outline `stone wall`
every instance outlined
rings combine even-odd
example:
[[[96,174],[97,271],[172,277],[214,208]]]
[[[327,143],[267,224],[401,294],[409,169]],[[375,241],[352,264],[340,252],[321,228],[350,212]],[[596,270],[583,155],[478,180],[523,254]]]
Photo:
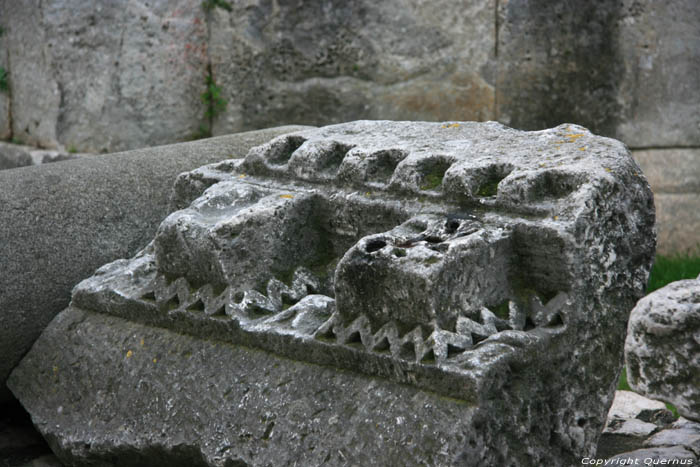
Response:
[[[496,120],[520,129],[541,129],[571,121],[627,143],[647,172],[665,173],[670,149],[694,168],[700,161],[700,5],[695,0],[590,2],[571,0],[390,0],[381,2],[329,0],[324,2],[239,0],[204,8],[201,0],[131,0],[84,2],[77,0],[0,0],[0,64],[9,70],[10,92],[0,94],[0,136],[44,147],[72,147],[85,152],[109,152],[291,123],[319,125],[359,119],[428,120]],[[697,245],[698,190],[668,189],[670,178],[652,184],[658,200],[662,251],[689,250]],[[207,115],[208,105],[201,98],[211,75],[228,106],[212,118]],[[675,222],[679,211],[684,223]]]

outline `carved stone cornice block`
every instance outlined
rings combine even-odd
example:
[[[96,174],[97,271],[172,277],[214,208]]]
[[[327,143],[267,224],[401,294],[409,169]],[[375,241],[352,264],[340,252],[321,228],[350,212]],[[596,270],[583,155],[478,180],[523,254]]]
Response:
[[[72,442],[57,449],[67,457],[101,459],[116,452],[140,452],[139,446],[151,443],[155,432],[185,422],[203,425],[201,431],[184,435],[183,443],[209,465],[225,465],[234,458],[248,465],[320,464],[333,463],[484,465],[566,465],[594,452],[620,369],[626,317],[645,287],[655,247],[653,198],[645,178],[621,142],[595,136],[573,124],[536,132],[519,132],[495,123],[447,123],[358,121],[285,135],[251,150],[244,160],[226,160],[179,176],[171,202],[179,209],[163,221],[153,242],[134,258],[108,264],[75,288],[71,307],[48,333],[76,351],[76,376],[59,379],[61,389],[85,393],[84,381],[100,379],[100,374],[122,375],[111,384],[94,382],[97,392],[144,382],[158,387],[150,397],[175,399],[205,397],[197,423],[168,413],[168,421],[154,422],[147,413],[105,402],[104,409],[128,426],[141,426],[144,434],[123,436],[105,427],[79,436],[73,428],[101,403],[91,399],[91,409],[77,404],[68,422],[63,414],[43,413],[49,402],[32,399],[29,361],[46,352],[41,341],[14,374],[10,385],[34,417],[50,422],[62,420],[60,430],[47,425],[44,434],[91,444],[88,448]],[[186,384],[187,394],[167,386],[217,368],[234,379],[244,376],[255,381],[248,390],[293,433],[302,433],[319,399],[311,393],[292,394],[278,386],[294,366],[306,378],[330,372],[326,389],[331,392],[325,423],[330,423],[338,403],[374,406],[358,388],[377,380],[389,402],[373,427],[371,412],[341,420],[343,430],[311,431],[312,451],[272,427],[244,442],[221,441],[238,430],[254,433],[250,413],[263,407],[236,409],[248,393],[225,391],[220,382],[205,390],[203,380]],[[231,344],[198,369],[172,360],[166,376],[151,376],[146,364],[131,371],[113,359],[97,368],[80,356],[89,350],[79,330],[90,325],[116,343],[142,325],[182,334],[183,346],[206,347],[210,341]],[[407,392],[436,406],[434,417],[395,395]],[[380,428],[379,420],[412,420],[409,431]],[[258,362],[247,370],[220,359],[222,353],[230,358],[248,358]],[[172,453],[176,445],[167,435],[158,448]],[[350,445],[342,441],[345,430],[356,432]],[[155,338],[162,353],[165,337]]]

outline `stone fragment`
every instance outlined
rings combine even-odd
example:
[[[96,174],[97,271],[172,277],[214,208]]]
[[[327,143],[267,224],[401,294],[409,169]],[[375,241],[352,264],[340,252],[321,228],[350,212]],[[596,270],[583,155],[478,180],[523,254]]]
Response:
[[[605,427],[598,443],[596,455],[597,458],[605,459],[624,452],[632,451],[643,448],[647,437],[663,427],[667,427],[675,418],[662,402],[649,399],[630,391],[617,390],[612,405],[609,411]]]
[[[133,258],[107,264],[74,289],[71,305],[53,321],[8,382],[60,459],[67,463],[148,462],[154,458],[185,461],[192,465],[315,465],[320,463],[362,465],[570,465],[593,453],[613,396],[628,312],[644,292],[655,246],[653,200],[649,186],[624,145],[570,124],[539,132],[519,132],[494,123],[360,121],[288,134],[251,149],[244,160],[226,160],[179,176],[171,205],[182,208],[163,220],[152,243]]]
[[[34,163],[30,152],[31,148],[26,146],[0,142],[0,170],[10,169],[20,167],[31,165]]]
[[[653,292],[640,301],[631,313],[625,345],[625,355],[627,366],[627,379],[632,389],[652,398],[666,401],[674,405],[682,416],[700,422],[700,328],[700,278],[694,279],[677,281]]]
[[[147,244],[161,221],[170,211],[168,207],[171,185],[178,174],[203,164],[229,157],[243,157],[250,147],[263,143],[272,137],[304,127],[281,127],[206,140],[121,153],[84,158],[80,160],[0,172],[0,301],[0,401],[10,396],[4,385],[9,374],[52,318],[69,303],[71,290],[77,282],[93,273],[98,266],[122,256],[133,254]]]
[[[43,150],[28,146],[0,142],[0,170],[27,166],[32,165],[39,165],[47,163],[64,161],[86,156],[91,154],[82,154],[72,153],[61,150]]]
[[[659,432],[644,443],[649,447],[668,446],[682,446],[700,456],[700,423],[696,423],[686,420],[680,420],[670,428]]]
[[[619,390],[615,392],[613,403],[608,413],[608,420],[618,419],[627,420],[637,418],[644,412],[662,410],[666,410],[666,405],[662,402],[650,399],[631,391]]]
[[[608,423],[604,431],[605,433],[614,434],[622,436],[630,436],[640,438],[646,437],[659,428],[656,424],[650,423],[637,419],[631,419],[629,420],[615,420],[611,423]]]

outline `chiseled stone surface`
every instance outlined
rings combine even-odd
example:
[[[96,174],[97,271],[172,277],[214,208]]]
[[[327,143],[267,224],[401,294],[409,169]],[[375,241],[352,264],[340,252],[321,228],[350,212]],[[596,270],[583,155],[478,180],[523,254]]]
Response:
[[[20,5],[9,1],[0,2],[6,47],[9,53],[12,136],[33,145],[55,149],[60,143],[87,152],[110,152],[189,140],[204,121],[205,105],[201,98],[207,71],[207,28],[202,2],[192,0],[111,1],[83,2],[79,0],[59,0],[47,2],[28,0]]]
[[[687,254],[695,256],[700,254],[700,239],[698,235],[700,231],[700,193],[693,193],[671,194],[660,193],[654,195],[657,212],[658,226],[658,242],[659,248],[657,253],[666,255],[681,254]]]
[[[667,255],[681,253],[700,254],[700,238],[697,233],[700,229],[700,160],[700,149],[684,148],[666,149],[632,150],[633,157],[643,170],[654,193],[657,216],[658,245],[657,253]]]
[[[231,2],[231,11],[215,7],[209,15],[211,35],[209,51],[213,73],[229,104],[224,114],[216,119],[215,133],[266,127],[281,121],[319,126],[362,118],[438,121],[456,119],[481,121],[495,119],[494,61],[496,26],[494,19],[496,0],[469,0],[456,3],[449,0],[394,0],[377,2],[372,0],[317,2],[272,2],[257,0]]]
[[[696,0],[676,0],[668,2],[660,2],[652,0],[625,0],[615,3],[621,10],[620,24],[616,30],[620,61],[624,70],[609,84],[617,88],[620,105],[620,116],[615,136],[633,147],[700,146],[700,42],[700,6]]]
[[[664,193],[691,193],[700,194],[700,148],[690,148],[686,149],[676,148],[669,149],[632,150],[633,157],[643,170],[655,194]]]
[[[628,312],[643,293],[655,248],[653,200],[647,181],[622,144],[570,124],[538,132],[520,132],[498,124],[359,121],[284,135],[251,150],[244,160],[227,160],[179,176],[170,205],[181,208],[164,219],[152,243],[132,259],[109,263],[75,288],[71,306],[58,316],[12,375],[8,384],[62,460],[69,462],[145,462],[154,456],[199,465],[243,465],[343,463],[363,465],[506,465],[571,464],[594,451],[613,396]]]
[[[497,96],[497,117],[499,121],[517,128],[530,129],[541,129],[567,121],[572,121],[588,127],[596,133],[614,136],[621,110],[616,83],[625,69],[617,39],[618,23],[624,14],[620,1],[602,4],[572,0],[510,0],[498,2],[497,20],[498,26],[498,48],[496,92]]]
[[[17,364],[52,318],[69,304],[72,287],[106,262],[136,253],[148,243],[162,220],[170,211],[168,205],[171,186],[179,173],[228,157],[243,157],[252,146],[259,145],[278,135],[305,127],[281,127],[191,142],[86,158],[80,160],[0,171],[0,301],[0,401],[10,396],[4,383],[13,367]]]
[[[625,355],[627,366],[627,378],[631,388],[640,393],[652,398],[666,401],[674,405],[680,414],[689,419],[700,421],[700,341],[698,337],[700,330],[700,278],[677,281],[653,292],[640,301],[630,315],[627,338],[625,344]]]
[[[11,135],[10,104],[10,96],[8,91],[0,90],[0,140],[8,139]],[[0,33],[0,68],[3,68],[7,73],[8,67],[8,52],[5,43],[4,33]],[[0,15],[2,15],[5,7],[0,3]],[[6,76],[6,80],[8,80],[7,75]]]

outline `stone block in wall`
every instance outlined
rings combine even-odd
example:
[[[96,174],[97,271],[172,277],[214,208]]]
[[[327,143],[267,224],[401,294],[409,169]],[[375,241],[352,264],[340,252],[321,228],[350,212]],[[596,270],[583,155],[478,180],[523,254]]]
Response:
[[[618,101],[622,107],[615,136],[631,147],[700,146],[700,26],[700,4],[695,0],[656,1],[652,0],[624,0],[618,35],[619,56],[624,66],[618,85],[619,90]]]
[[[657,215],[658,245],[658,252],[666,255],[678,253],[700,253],[700,149],[656,149],[652,150],[633,150],[632,155],[643,170],[654,192]]]
[[[632,150],[632,156],[642,169],[650,184],[654,193],[700,193],[700,148],[690,149],[673,148],[669,149],[637,150]]]
[[[587,126],[597,132],[621,139],[631,147],[700,146],[700,27],[700,8],[695,0],[682,0],[663,2],[648,0],[626,0],[622,2],[581,2],[574,0],[511,0],[499,2],[497,68],[497,117],[499,121],[523,129],[543,128],[568,121]]]
[[[28,144],[51,148],[60,144],[91,152],[109,152],[188,140],[195,135],[204,119],[204,104],[201,98],[207,73],[207,29],[201,2],[192,0],[133,2],[124,0],[88,2],[77,0],[28,1],[19,6],[5,2],[2,20],[9,54],[12,103],[12,135]]]
[[[657,214],[658,253],[668,255],[679,253],[700,254],[700,193],[655,193],[654,197]]]
[[[214,122],[215,133],[265,127],[280,121],[304,124],[320,125],[362,118],[404,120],[494,120],[495,96],[493,74],[493,56],[495,45],[494,0],[470,0],[459,2],[444,0],[426,2],[417,0],[302,2],[270,2],[258,0],[247,0],[242,2],[231,2],[232,12],[218,7],[211,11],[210,55],[215,78],[228,102],[227,110]]]
[[[9,54],[6,47],[5,32],[2,19],[6,6],[0,1],[0,66],[6,73],[5,78],[8,88],[4,90],[0,89],[0,141],[11,137],[10,101],[9,80],[9,76],[7,75],[9,67],[8,60]]]
[[[521,129],[540,129],[571,122],[585,126],[597,133],[614,136],[620,109],[616,85],[623,72],[623,62],[618,45],[617,27],[621,12],[618,2],[582,2],[578,0],[510,0],[499,2],[496,20],[498,37],[496,90],[497,98],[497,119],[506,124]]]

